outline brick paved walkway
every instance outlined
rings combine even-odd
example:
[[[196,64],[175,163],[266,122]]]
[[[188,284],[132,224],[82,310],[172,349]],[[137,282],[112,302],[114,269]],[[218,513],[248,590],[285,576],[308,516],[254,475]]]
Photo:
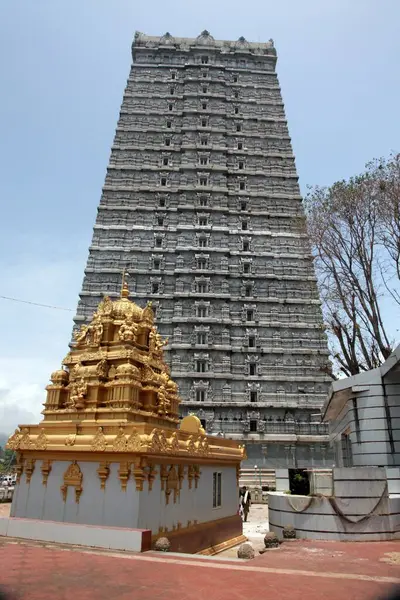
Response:
[[[276,600],[370,600],[376,600],[396,583],[400,585],[400,564],[395,564],[400,557],[400,542],[375,543],[289,542],[249,562],[191,557],[184,555],[165,555],[154,553],[131,555],[36,544],[0,538],[0,585],[5,585],[17,600],[109,600],[115,598],[122,600],[234,600],[272,597]],[[384,562],[387,557],[393,562]]]

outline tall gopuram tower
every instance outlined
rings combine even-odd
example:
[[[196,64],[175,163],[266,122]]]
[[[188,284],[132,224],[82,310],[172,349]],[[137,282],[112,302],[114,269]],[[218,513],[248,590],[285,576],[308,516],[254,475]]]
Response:
[[[133,61],[125,92],[99,208],[75,322],[77,326],[89,321],[103,295],[119,296],[122,270],[128,271],[130,291],[143,306],[151,299],[160,333],[169,338],[167,358],[182,398],[182,414],[196,413],[209,433],[245,440],[249,461],[267,466],[308,465],[324,464],[328,454],[326,425],[318,421],[330,380],[327,374],[328,352],[295,163],[275,67],[277,58],[273,42],[251,43],[242,37],[235,41],[217,41],[205,30],[196,38],[177,38],[168,33],[159,38],[136,32],[132,48]]]

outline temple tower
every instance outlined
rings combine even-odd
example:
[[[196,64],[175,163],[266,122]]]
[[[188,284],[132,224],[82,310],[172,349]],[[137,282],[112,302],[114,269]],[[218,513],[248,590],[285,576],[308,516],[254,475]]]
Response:
[[[181,414],[196,413],[209,433],[245,440],[250,460],[273,466],[324,464],[327,448],[326,425],[317,421],[330,381],[327,371],[328,352],[295,164],[276,70],[277,55],[273,42],[251,44],[242,37],[237,41],[217,41],[205,30],[197,38],[153,37],[136,32],[132,48],[133,60],[124,96],[96,222],[75,322],[78,326],[89,320],[103,295],[118,296],[123,268],[128,271],[131,292],[143,306],[151,299],[160,333],[169,338],[167,358],[182,399]]]

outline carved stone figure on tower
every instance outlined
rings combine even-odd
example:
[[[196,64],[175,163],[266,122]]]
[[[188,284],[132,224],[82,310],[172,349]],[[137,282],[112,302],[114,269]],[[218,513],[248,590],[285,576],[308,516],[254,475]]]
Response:
[[[134,341],[136,337],[137,329],[137,324],[133,320],[132,316],[128,315],[125,321],[121,325],[118,334],[120,340],[125,341]]]
[[[87,385],[83,378],[82,378],[70,384],[70,392],[68,406],[70,408],[74,408],[76,409],[83,408],[84,404],[84,399],[87,393]]]
[[[161,354],[162,352],[163,347],[167,345],[168,343],[168,339],[163,340],[161,336],[157,331],[157,328],[153,326],[150,332],[149,337],[149,347],[150,351],[155,353],[156,354]]]

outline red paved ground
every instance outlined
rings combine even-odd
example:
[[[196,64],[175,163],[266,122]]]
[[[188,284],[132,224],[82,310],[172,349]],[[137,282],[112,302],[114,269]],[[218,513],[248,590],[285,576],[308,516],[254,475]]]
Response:
[[[228,600],[272,598],[276,600],[362,600],[377,599],[397,582],[400,586],[400,565],[381,562],[385,555],[396,554],[400,559],[400,543],[369,543],[290,542],[249,562],[243,562],[203,559],[197,557],[175,556],[150,553],[143,555],[127,555],[31,544],[0,538],[0,584],[6,585],[14,596],[22,600],[100,600],[114,598],[124,600]]]

